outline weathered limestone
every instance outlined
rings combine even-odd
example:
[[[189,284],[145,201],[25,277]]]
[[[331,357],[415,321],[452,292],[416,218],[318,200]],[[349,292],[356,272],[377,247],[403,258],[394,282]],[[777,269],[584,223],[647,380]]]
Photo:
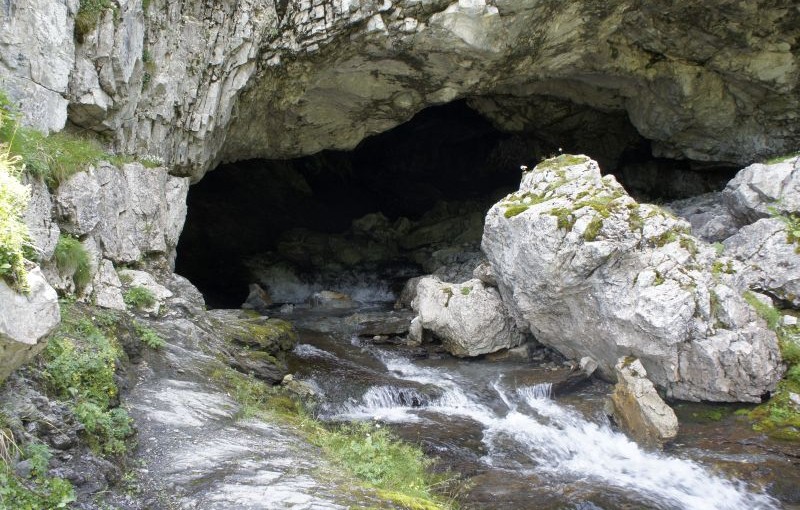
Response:
[[[171,263],[174,259],[174,253],[186,214],[186,198],[189,184],[188,179],[169,176],[163,168],[149,169],[137,163],[126,164],[119,168],[107,163],[101,163],[96,167],[74,175],[59,187],[55,197],[57,213],[62,230],[75,235],[95,237],[104,257],[118,263],[130,263],[139,261],[146,255],[162,255]]]
[[[273,303],[272,299],[267,291],[262,288],[258,283],[251,283],[249,286],[249,292],[245,302],[240,306],[244,309],[248,309],[255,310],[262,314],[266,314],[267,310]]]
[[[740,226],[739,222],[733,216],[723,202],[722,193],[717,192],[675,201],[668,204],[668,209],[691,223],[692,234],[709,243],[720,242],[735,234]]]
[[[414,317],[412,313],[408,311],[392,311],[390,312],[361,312],[348,317],[347,322],[352,325],[355,331],[358,336],[367,337],[373,337],[377,335],[396,336],[403,335],[409,332],[410,324]]]
[[[484,285],[480,280],[474,279],[461,284],[454,284],[443,282],[434,277],[424,277],[418,283],[416,296],[411,307],[417,312],[422,328],[430,331],[440,338],[444,346],[451,354],[461,357],[477,356],[520,345],[525,338],[508,315],[496,289]],[[421,340],[415,330],[412,341]]]
[[[31,196],[23,219],[27,226],[32,243],[41,260],[49,260],[53,255],[59,236],[60,230],[53,218],[53,208],[52,199],[46,185],[40,180],[28,178],[26,183],[31,189]]]
[[[19,104],[25,122],[45,132],[62,130],[67,120],[67,94],[70,74],[73,68],[75,48],[73,32],[74,18],[78,5],[78,0],[10,0],[0,3],[0,88]]]
[[[658,446],[676,437],[678,430],[678,420],[673,410],[661,399],[651,381],[647,379],[647,374],[639,359],[621,358],[615,366],[617,381],[610,398],[612,404],[614,420],[632,436],[638,441],[651,446]]]
[[[21,294],[9,287],[0,277],[0,383],[15,369],[39,353],[45,346],[40,340],[55,328],[60,322],[58,297],[55,291],[46,281],[38,267],[28,271],[28,284],[30,289],[28,294]]]
[[[792,157],[773,164],[753,164],[742,170],[728,184],[723,192],[710,194],[671,203],[669,208],[691,222],[694,234],[708,241],[724,241],[724,253],[743,263],[736,271],[737,275],[747,287],[770,293],[792,306],[800,309],[800,257],[796,252],[798,245],[789,239],[787,219],[792,215],[800,216],[800,157]],[[731,267],[727,272],[735,271]]]
[[[131,289],[136,287],[140,287],[145,289],[151,293],[154,299],[153,303],[149,305],[145,305],[141,307],[142,311],[153,314],[157,314],[167,299],[172,297],[173,293],[169,289],[157,282],[155,278],[150,273],[143,271],[125,269],[118,272],[120,279],[127,288]]]
[[[597,164],[585,157],[563,156],[546,161],[524,175],[519,190],[493,206],[487,216],[482,246],[496,276],[501,296],[518,325],[530,329],[537,340],[572,358],[593,357],[605,375],[613,378],[613,367],[621,356],[639,357],[651,380],[671,397],[689,400],[732,401],[760,401],[762,394],[773,389],[782,372],[776,337],[741,297],[746,288],[727,270],[729,259],[717,258],[714,249],[688,234],[689,225],[657,207],[634,202],[612,176],[601,177]]]
[[[350,296],[339,292],[325,290],[314,293],[310,298],[310,302],[313,307],[318,308],[339,309],[355,307],[355,303]]]
[[[586,124],[600,124],[604,111],[615,125],[623,121],[617,139],[597,139],[597,146],[613,145],[613,154],[625,148],[621,140],[638,133],[653,141],[655,154],[745,163],[760,156],[796,150],[799,64],[792,45],[798,36],[800,14],[796,9],[765,1],[704,4],[682,0],[669,6],[632,5],[622,0],[603,3],[514,0],[453,2],[304,0],[290,3],[250,0],[214,5],[193,0],[153,0],[145,14],[138,0],[123,0],[102,15],[97,27],[75,44],[72,35],[78,0],[10,0],[2,4],[0,34],[0,84],[19,102],[29,122],[47,129],[60,129],[68,118],[79,126],[110,134],[122,151],[157,158],[197,179],[219,160],[298,156],[329,148],[351,148],[368,135],[394,127],[424,107],[463,98],[504,129],[529,132],[558,131],[570,136]]]
[[[734,235],[724,241],[725,253],[743,262],[742,267],[737,274],[750,288],[768,292],[796,308],[800,308],[800,255],[797,251],[799,245],[787,242],[787,225],[779,219],[771,218],[764,218],[742,228]]]
[[[794,212],[800,212],[800,157],[793,157],[774,164],[753,164],[742,170],[728,184],[723,192],[723,198],[726,206],[733,216],[737,218],[741,226],[750,224],[760,219],[769,217],[773,211],[783,214]]]
[[[99,265],[98,269],[92,282],[94,302],[98,307],[120,310],[125,310],[126,306],[123,299],[122,290],[122,284],[111,261],[104,258]]]

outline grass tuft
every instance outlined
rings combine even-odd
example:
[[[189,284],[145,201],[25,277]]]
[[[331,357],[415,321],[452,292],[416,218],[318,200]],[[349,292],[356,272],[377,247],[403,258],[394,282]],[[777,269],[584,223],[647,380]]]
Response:
[[[766,321],[769,328],[774,331],[778,328],[781,322],[782,316],[779,310],[768,304],[761,302],[751,291],[746,291],[743,296],[746,301],[757,313],[761,317]]]
[[[99,23],[101,15],[108,9],[115,9],[115,6],[111,0],[80,0],[79,10],[75,19],[75,37],[79,42],[83,42],[85,37],[95,29]]]
[[[108,155],[97,141],[72,134],[61,132],[46,136],[39,131],[21,126],[19,120],[19,115],[5,94],[0,91],[0,144],[6,144],[8,156],[16,157],[23,166],[25,172],[37,178],[44,180],[51,189],[55,189],[72,175],[85,169],[87,165],[94,164],[103,159],[110,159]]]
[[[125,304],[140,310],[151,307],[156,303],[155,295],[147,288],[140,286],[135,286],[123,293],[123,300]]]
[[[72,278],[78,293],[87,286],[91,279],[91,266],[88,253],[79,240],[73,237],[66,235],[61,235],[55,249],[54,256],[59,273],[63,276]]]

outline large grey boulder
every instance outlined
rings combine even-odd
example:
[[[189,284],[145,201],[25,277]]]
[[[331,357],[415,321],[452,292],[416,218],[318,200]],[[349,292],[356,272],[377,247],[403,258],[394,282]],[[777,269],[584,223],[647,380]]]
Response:
[[[634,202],[612,176],[601,177],[598,165],[587,157],[565,156],[547,160],[523,176],[519,191],[498,202],[488,211],[482,246],[496,276],[503,301],[520,326],[529,329],[539,341],[572,358],[593,357],[606,377],[614,377],[613,367],[621,356],[639,357],[653,382],[674,399],[759,402],[762,394],[773,389],[783,372],[776,337],[741,296],[746,288],[725,270],[731,260],[718,258],[714,249],[689,234],[690,225],[656,206]]]
[[[451,354],[461,357],[472,357],[518,346],[525,340],[525,335],[518,330],[505,308],[496,289],[486,286],[479,280],[475,279],[459,284],[441,282],[437,277],[424,277],[418,282],[417,293],[411,307],[417,312],[422,328],[432,332],[441,339],[443,345]]]
[[[788,242],[786,223],[776,218],[764,218],[741,228],[738,233],[724,241],[725,253],[741,261],[743,265],[737,274],[750,288],[770,293],[796,308],[800,308],[800,255],[798,251],[800,245]]]
[[[174,261],[175,251],[186,214],[186,199],[189,183],[187,178],[179,178],[168,175],[165,168],[148,169],[138,163],[124,164],[120,169],[108,163],[100,163],[96,167],[74,175],[60,186],[56,194],[56,207],[62,229],[74,235],[95,237],[98,243],[102,256],[116,263],[131,263],[139,261],[146,255],[162,255],[170,264]]]
[[[740,171],[728,184],[723,192],[723,199],[731,214],[737,218],[741,225],[748,225],[760,219],[769,217],[773,211],[782,214],[794,212],[800,212],[800,157],[792,157],[776,163],[770,164],[757,163],[749,166]]]
[[[665,442],[675,438],[678,432],[678,420],[673,410],[662,400],[651,381],[647,377],[647,373],[639,360],[631,358],[621,358],[615,367],[617,382],[610,398],[614,417],[617,424],[624,429],[638,441],[651,446],[658,446]]]
[[[9,287],[0,277],[0,383],[4,380],[12,371],[33,357],[46,346],[39,341],[54,329],[60,323],[60,314],[57,293],[47,282],[38,267],[28,272],[29,293],[21,294]]]

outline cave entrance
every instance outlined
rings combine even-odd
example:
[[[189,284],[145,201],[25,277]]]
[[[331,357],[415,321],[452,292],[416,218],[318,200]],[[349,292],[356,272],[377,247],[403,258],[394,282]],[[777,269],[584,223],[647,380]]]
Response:
[[[502,131],[463,100],[423,110],[403,125],[366,139],[351,151],[328,151],[288,160],[252,160],[223,164],[189,189],[187,220],[178,247],[176,271],[192,280],[205,296],[209,307],[239,307],[248,295],[248,284],[258,281],[276,303],[295,303],[322,289],[345,292],[362,301],[390,301],[408,277],[434,272],[445,278],[466,278],[480,255],[479,247],[485,212],[497,200],[518,187],[521,165],[531,166],[559,151],[585,153],[598,160],[605,170],[616,174],[632,193],[641,197],[676,198],[715,189],[731,176],[727,169],[694,173],[692,162],[652,159],[648,141],[638,135],[623,113],[588,112],[611,126],[600,136],[590,130],[594,124],[582,122],[587,112],[578,112],[547,129],[528,129],[515,133]]]

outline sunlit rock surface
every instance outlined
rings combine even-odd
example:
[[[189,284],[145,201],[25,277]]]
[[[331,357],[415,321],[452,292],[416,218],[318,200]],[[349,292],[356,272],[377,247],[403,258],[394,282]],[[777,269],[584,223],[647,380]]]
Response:
[[[674,399],[719,401],[760,401],[762,394],[773,389],[782,372],[776,337],[741,296],[747,288],[728,270],[730,259],[717,257],[715,250],[690,234],[689,224],[652,205],[634,202],[612,176],[601,177],[597,164],[584,156],[563,156],[545,161],[523,177],[519,190],[494,205],[487,215],[482,247],[497,279],[502,299],[519,325],[530,330],[538,340],[572,358],[592,356],[606,375],[613,378],[613,367],[621,356],[639,357],[651,380]]]
[[[68,119],[80,127],[109,133],[122,151],[158,158],[196,179],[220,160],[311,154],[325,148],[352,148],[366,136],[399,124],[424,107],[463,98],[505,130],[572,133],[578,124],[604,125],[616,135],[595,140],[606,147],[634,134],[630,128],[610,127],[628,117],[636,131],[649,140],[656,155],[741,163],[797,149],[798,65],[794,48],[800,29],[800,12],[792,3],[722,1],[712,5],[683,1],[667,6],[634,5],[624,0],[603,3],[518,0],[449,2],[306,0],[286,3],[248,0],[220,6],[190,0],[150,2],[146,13],[140,1],[121,1],[118,10],[104,12],[97,27],[73,44],[72,34],[77,1],[37,0],[34,5],[16,0],[2,4],[2,83],[33,124],[56,130]]]

